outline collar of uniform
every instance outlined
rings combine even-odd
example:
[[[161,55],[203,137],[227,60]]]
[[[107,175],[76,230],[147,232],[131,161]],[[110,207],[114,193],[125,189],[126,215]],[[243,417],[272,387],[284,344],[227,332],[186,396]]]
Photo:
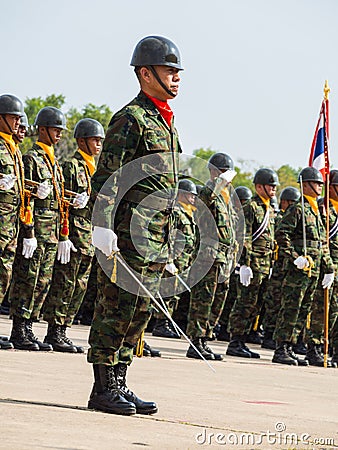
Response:
[[[338,201],[336,200],[330,199],[330,203],[331,203],[336,212],[337,214],[338,212]]]
[[[318,215],[319,210],[317,200],[316,198],[311,196],[306,195],[302,195],[304,196],[304,198],[310,206],[313,212],[317,215]]]
[[[154,103],[142,92],[141,90],[137,97],[137,99],[143,106],[147,111],[149,114],[158,116],[160,114]]]

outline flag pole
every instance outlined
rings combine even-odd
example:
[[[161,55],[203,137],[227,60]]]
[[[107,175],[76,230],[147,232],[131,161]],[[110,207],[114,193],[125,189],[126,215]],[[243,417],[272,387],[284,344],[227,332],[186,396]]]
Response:
[[[327,287],[324,291],[324,357],[324,367],[327,368],[328,366],[328,354],[329,340],[328,336],[329,332],[329,290]],[[325,102],[324,111],[324,154],[328,156],[329,122],[329,102],[328,97],[330,90],[328,84],[328,80],[325,80],[324,91],[324,104]],[[329,216],[330,212],[329,207],[329,171],[330,170],[326,171],[325,188],[325,198],[326,220],[326,237],[328,249],[330,244],[329,237]],[[327,163],[325,167],[329,167]]]

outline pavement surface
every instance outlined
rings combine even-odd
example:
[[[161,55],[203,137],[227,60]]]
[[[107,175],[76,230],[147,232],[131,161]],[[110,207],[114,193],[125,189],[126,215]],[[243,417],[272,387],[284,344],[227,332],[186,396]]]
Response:
[[[271,363],[272,351],[261,349],[255,345],[249,346],[261,354],[261,359],[251,360],[226,356],[222,362],[211,362],[214,372],[202,361],[185,358],[187,344],[184,340],[157,338],[146,334],[146,342],[162,351],[162,358],[136,358],[128,374],[128,386],[143,399],[157,402],[160,411],[154,416],[137,415],[128,417],[107,414],[88,410],[87,403],[93,381],[91,364],[86,363],[86,354],[67,354],[52,352],[0,351],[0,449],[20,450],[27,449],[119,449],[184,449],[211,448],[250,449],[338,449],[338,369],[309,367],[290,367]],[[87,347],[89,327],[77,325],[72,327],[68,334],[75,344]],[[11,321],[5,316],[0,316],[0,335],[10,334]],[[42,339],[46,331],[46,322],[34,324],[34,332]],[[227,343],[215,341],[210,344],[214,351],[225,353]]]

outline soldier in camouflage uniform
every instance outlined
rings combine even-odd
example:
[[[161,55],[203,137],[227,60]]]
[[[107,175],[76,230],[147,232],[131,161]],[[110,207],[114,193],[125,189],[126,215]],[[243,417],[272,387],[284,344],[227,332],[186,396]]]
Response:
[[[232,356],[236,356],[248,358],[260,358],[259,354],[250,350],[245,344],[246,339],[254,320],[259,313],[258,301],[263,281],[268,278],[272,267],[274,247],[274,211],[270,204],[270,199],[275,196],[278,177],[275,171],[267,168],[257,170],[253,181],[255,185],[256,194],[243,207],[246,228],[244,246],[239,262],[240,266],[239,272],[238,295],[229,317],[229,327],[231,338],[226,354]]]
[[[52,276],[52,270],[57,250],[59,258],[66,259],[70,257],[70,251],[73,246],[66,233],[58,233],[58,228],[60,224],[59,215],[62,205],[61,197],[63,181],[62,172],[54,155],[54,145],[60,140],[65,124],[65,117],[61,111],[53,107],[45,107],[39,111],[35,121],[39,133],[38,140],[33,146],[23,157],[25,179],[35,181],[37,188],[30,200],[30,206],[32,211],[31,220],[27,220],[20,228],[18,244],[13,270],[13,277],[10,289],[9,300],[11,305],[10,312],[13,322],[11,338],[15,348],[22,350],[52,350],[51,344],[40,342],[33,332],[31,323],[39,319],[40,311],[49,289]]]
[[[210,179],[202,189],[199,196],[206,207],[198,207],[196,217],[197,227],[199,231],[199,241],[200,251],[205,257],[197,264],[204,264],[207,259],[212,260],[212,264],[206,275],[196,284],[192,287],[187,328],[187,333],[191,338],[193,343],[205,359],[214,360],[222,360],[223,356],[212,351],[206,342],[213,337],[213,330],[218,321],[223,309],[228,289],[230,273],[233,266],[235,246],[235,223],[236,219],[234,210],[232,206],[230,191],[228,186],[235,174],[233,161],[230,156],[224,153],[216,153],[209,159],[208,164]],[[210,218],[214,221],[217,231],[217,241],[212,239],[202,239],[202,233],[211,229]],[[186,357],[200,359],[199,355],[191,344],[187,351]]]
[[[168,241],[170,216],[177,189],[177,166],[178,154],[181,150],[176,129],[173,122],[173,114],[167,102],[176,96],[180,80],[179,72],[182,68],[179,51],[175,44],[164,37],[151,36],[143,39],[136,46],[131,61],[140,84],[141,90],[137,97],[113,116],[109,125],[97,169],[92,180],[92,197],[96,199],[93,215],[93,244],[101,251],[96,254],[102,265],[113,252],[119,250],[125,262],[140,277],[143,284],[155,295],[159,288],[160,282],[169,254]],[[111,278],[99,266],[98,271],[98,295],[89,340],[88,362],[93,364],[94,384],[88,404],[89,408],[116,414],[130,415],[136,413],[150,414],[158,412],[155,402],[144,402],[128,389],[126,382],[127,370],[133,359],[133,348],[145,329],[151,314],[150,300],[136,283],[132,281],[124,268],[112,258]],[[111,177],[113,173],[121,168],[120,172]],[[117,267],[116,284],[114,272]],[[113,221],[112,211],[116,214]]]
[[[10,94],[0,95],[0,221],[1,225],[0,230],[0,305],[1,305],[9,286],[12,274],[12,266],[14,261],[19,223],[20,209],[24,200],[24,181],[23,166],[20,151],[13,139],[13,135],[18,132],[21,119],[24,113],[23,105],[20,99]],[[14,346],[4,337],[0,337],[0,349],[10,349]]]
[[[264,331],[264,337],[261,346],[263,348],[275,350],[276,348],[276,344],[273,338],[277,315],[279,311],[282,293],[281,289],[281,285],[284,278],[283,261],[283,257],[278,252],[278,246],[275,250],[275,259],[271,276],[267,284],[265,291],[262,295],[265,308],[265,314],[262,322]],[[275,227],[276,229],[288,207],[300,199],[300,192],[294,187],[290,186],[283,189],[280,195],[279,210],[275,219]]]
[[[332,287],[329,293],[330,304],[329,311],[329,334],[332,347],[332,334],[338,315],[338,275],[337,271],[338,267],[338,170],[331,170],[329,182],[329,198],[330,202],[329,211],[329,240],[330,255],[335,266],[335,279]],[[311,314],[310,327],[306,329],[306,340],[308,349],[306,357],[310,365],[320,366],[324,366],[324,359],[321,350],[321,344],[323,343],[324,325],[324,291],[320,281],[314,294]],[[324,205],[320,209],[323,223],[326,224],[326,215]],[[318,279],[322,279],[325,272],[322,264],[320,278]],[[335,345],[337,348],[337,341]]]
[[[283,258],[284,272],[284,278],[281,290],[282,290],[281,307],[278,314],[274,336],[277,346],[272,361],[276,363],[291,365],[308,365],[308,361],[299,359],[292,351],[292,343],[296,343],[298,331],[295,329],[301,309],[306,314],[310,313],[313,296],[319,279],[321,264],[324,269],[324,276],[321,282],[324,288],[329,288],[334,280],[334,265],[330,256],[326,240],[325,228],[321,219],[318,208],[317,199],[322,190],[323,180],[320,172],[313,167],[306,167],[300,172],[298,181],[303,184],[302,199],[288,208],[278,226],[276,235],[279,251]],[[305,237],[303,233],[303,220],[305,224]],[[304,248],[304,236],[306,240],[306,248]]]
[[[56,260],[54,266],[52,283],[45,302],[43,316],[50,326],[60,326],[63,340],[70,345],[74,347],[73,343],[66,335],[67,328],[72,326],[73,320],[79,309],[85,293],[89,277],[94,250],[91,241],[91,219],[89,207],[80,208],[71,206],[69,210],[69,238],[74,245],[78,252],[72,252],[68,265]],[[86,118],[79,121],[75,126],[74,137],[77,141],[78,149],[70,160],[64,162],[62,166],[66,189],[79,194],[83,197],[83,205],[87,203],[91,190],[91,177],[95,170],[95,161],[94,157],[100,153],[104,136],[104,131],[102,125],[94,119]],[[76,345],[77,353],[84,353],[84,348]]]

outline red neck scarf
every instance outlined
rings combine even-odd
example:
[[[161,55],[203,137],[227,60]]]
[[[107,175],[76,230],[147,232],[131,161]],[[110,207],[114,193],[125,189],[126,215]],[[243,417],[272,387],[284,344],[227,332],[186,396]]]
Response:
[[[168,101],[163,101],[153,97],[149,95],[145,92],[143,91],[144,94],[153,102],[160,113],[170,128],[173,116],[173,112],[167,102]]]

